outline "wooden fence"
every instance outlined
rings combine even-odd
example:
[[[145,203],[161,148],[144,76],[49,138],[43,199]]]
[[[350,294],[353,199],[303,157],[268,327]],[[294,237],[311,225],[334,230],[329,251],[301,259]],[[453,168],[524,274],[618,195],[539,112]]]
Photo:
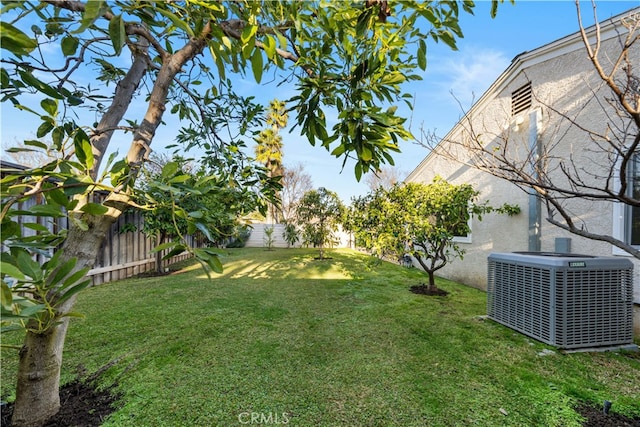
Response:
[[[142,233],[143,217],[140,211],[132,210],[121,215],[113,225],[103,244],[93,269],[87,274],[92,277],[94,285],[115,280],[123,279],[149,271],[156,270],[156,255],[150,251],[156,246],[152,238]],[[189,258],[189,253],[184,253],[162,261],[162,270],[176,262]],[[206,247],[206,240],[201,236],[187,236],[188,243],[193,247]],[[162,251],[163,256],[169,251]]]
[[[156,269],[156,254],[151,252],[156,245],[152,238],[141,232],[144,220],[141,212],[137,210],[131,210],[122,214],[112,226],[102,246],[93,269],[88,273],[95,285],[110,281],[123,279]],[[35,231],[23,225],[29,223],[36,223],[46,227],[52,232],[57,232],[68,227],[68,218],[65,216],[57,218],[24,215],[18,218],[24,236],[36,235]],[[37,195],[19,203],[16,208],[22,210],[26,210],[33,206],[43,202],[41,195]],[[205,247],[207,243],[203,236],[187,236],[188,243],[193,247]],[[174,263],[189,258],[188,252],[162,261],[162,269]],[[25,169],[21,166],[1,161],[2,177],[11,170]],[[42,263],[47,259],[39,254],[38,261]],[[168,250],[161,254],[167,254]]]

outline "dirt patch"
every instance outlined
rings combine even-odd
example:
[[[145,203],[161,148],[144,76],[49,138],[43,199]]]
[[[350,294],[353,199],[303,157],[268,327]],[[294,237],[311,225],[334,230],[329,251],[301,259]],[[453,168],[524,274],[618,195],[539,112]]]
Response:
[[[113,387],[98,390],[94,381],[85,381],[77,379],[72,382],[66,384],[60,388],[61,407],[59,412],[45,423],[43,427],[99,427],[109,415],[115,411],[120,395],[114,392]],[[13,410],[13,403],[2,404],[0,424],[4,427],[10,427]]]
[[[606,415],[603,410],[587,405],[581,405],[575,410],[588,420],[583,423],[583,427],[640,427],[640,418],[629,418],[619,414],[611,412]]]
[[[435,287],[436,288],[431,288],[423,283],[419,285],[415,285],[410,287],[410,291],[416,294],[432,296],[444,296],[448,295],[448,292],[439,288]]]

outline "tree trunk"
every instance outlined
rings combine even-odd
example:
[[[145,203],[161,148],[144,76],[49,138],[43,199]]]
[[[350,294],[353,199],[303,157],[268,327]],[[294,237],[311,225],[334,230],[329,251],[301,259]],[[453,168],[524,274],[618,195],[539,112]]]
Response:
[[[437,288],[437,287],[435,283],[435,275],[433,271],[427,271],[428,275],[429,283],[428,288],[430,292],[434,292]]]
[[[429,291],[434,291],[438,288],[435,283],[435,271],[443,267],[447,263],[443,261],[440,265],[435,265],[435,261],[432,257],[430,265],[426,262],[424,258],[420,254],[420,252],[415,251],[411,253],[421,266],[423,270],[427,272],[429,285],[428,286]]]
[[[16,397],[12,421],[13,426],[20,427],[28,426],[34,427],[43,425],[46,420],[57,413],[60,407],[59,387],[60,371],[62,360],[62,350],[68,324],[68,319],[64,319],[63,323],[43,334],[36,334],[28,331],[24,343],[19,355],[19,364]]]
[[[59,382],[63,351],[69,319],[63,316],[72,310],[77,295],[75,295],[56,308],[56,317],[60,319],[60,323],[41,334],[27,332],[23,346],[20,351],[16,395],[12,423],[13,427],[31,427],[40,426],[48,419],[57,413],[60,407]],[[71,223],[66,241],[63,246],[62,260],[67,260],[76,256],[78,260],[74,271],[94,265],[100,248],[112,223],[119,215],[120,211],[113,211],[108,215],[88,218],[89,228],[86,232]]]
[[[162,262],[162,251],[158,251],[155,253],[156,273],[162,274],[163,273]],[[156,246],[163,244],[166,236],[166,232],[162,231],[158,234]]]
[[[38,426],[59,411],[59,378],[62,360],[62,353],[68,325],[68,318],[63,316],[70,312],[76,299],[74,295],[57,308],[56,315],[62,322],[41,335],[31,333],[27,334],[20,356],[16,398],[12,422],[15,427]],[[196,55],[203,51],[212,28],[211,23],[207,23],[200,37],[191,39],[183,48],[166,58],[154,83],[144,118],[134,133],[132,144],[127,155],[127,162],[131,168],[130,179],[134,182],[143,161],[150,151],[149,146],[162,119],[169,88],[177,72]],[[75,271],[94,265],[100,248],[111,225],[120,215],[130,200],[126,194],[111,193],[102,204],[110,208],[108,212],[101,216],[82,215],[81,218],[88,223],[88,231],[82,231],[71,220],[67,237],[63,245],[62,262],[72,258],[77,258]],[[103,147],[107,147],[112,133],[104,132],[107,137]],[[79,215],[79,207],[69,215]],[[141,78],[144,72],[136,75]],[[130,91],[134,85],[128,85]],[[124,96],[125,90],[118,97]],[[114,121],[117,116],[114,111]]]

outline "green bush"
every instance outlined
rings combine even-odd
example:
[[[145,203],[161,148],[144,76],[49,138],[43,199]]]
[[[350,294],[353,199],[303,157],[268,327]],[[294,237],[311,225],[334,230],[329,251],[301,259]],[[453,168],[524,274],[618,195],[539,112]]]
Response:
[[[226,246],[228,248],[244,248],[250,236],[252,231],[250,227],[246,226],[240,226],[236,228],[234,234],[230,239]]]

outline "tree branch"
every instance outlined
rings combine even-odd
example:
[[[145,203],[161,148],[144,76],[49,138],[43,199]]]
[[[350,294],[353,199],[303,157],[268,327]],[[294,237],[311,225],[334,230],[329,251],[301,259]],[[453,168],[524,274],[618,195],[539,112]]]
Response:
[[[109,108],[102,117],[98,125],[93,132],[90,138],[95,161],[91,172],[91,176],[96,179],[99,170],[100,164],[106,152],[114,131],[122,119],[131,103],[134,94],[146,72],[150,63],[148,56],[146,39],[142,39],[132,50],[133,62],[125,77],[118,84],[116,88],[113,100]]]
[[[235,20],[223,21],[219,23],[220,27],[227,36],[239,40],[241,39],[242,28],[245,26],[245,22],[237,19]],[[278,48],[274,49],[279,57],[297,64],[299,57],[294,53]],[[308,65],[303,65],[302,68],[308,76],[315,76],[313,71]],[[255,46],[263,50],[266,50],[264,44],[256,39]]]

